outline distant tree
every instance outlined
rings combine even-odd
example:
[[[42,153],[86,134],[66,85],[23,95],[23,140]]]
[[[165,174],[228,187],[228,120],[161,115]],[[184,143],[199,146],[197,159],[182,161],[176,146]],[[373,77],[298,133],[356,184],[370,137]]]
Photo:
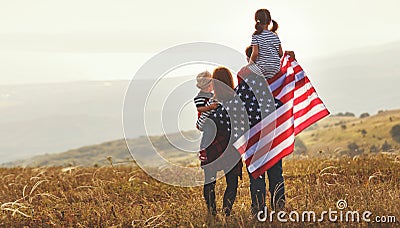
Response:
[[[391,130],[390,132],[393,139],[394,140],[399,143],[400,143],[400,125],[398,124],[396,125],[394,125]]]
[[[370,152],[373,153],[374,153],[378,152],[378,148],[374,145],[373,144],[370,148]]]
[[[350,112],[346,112],[344,115],[344,116],[351,117],[355,117],[355,114]]]
[[[370,116],[370,114],[368,113],[362,113],[360,116],[360,118],[365,118]]]
[[[364,128],[363,130],[362,128],[361,133],[363,136],[364,138],[366,136],[367,132]]]
[[[359,148],[359,146],[354,142],[350,143],[349,143],[347,147],[348,147],[349,150],[353,151],[357,151]]]
[[[347,128],[346,124],[342,124],[341,127],[342,130],[346,130]]]
[[[384,144],[382,146],[382,151],[390,151],[388,150],[392,149],[392,146],[385,140]]]
[[[305,154],[307,152],[307,148],[303,141],[301,139],[297,138],[296,138],[294,146],[295,146],[294,151],[295,154]]]
[[[392,122],[393,120],[393,118],[391,117],[389,117],[389,121]]]

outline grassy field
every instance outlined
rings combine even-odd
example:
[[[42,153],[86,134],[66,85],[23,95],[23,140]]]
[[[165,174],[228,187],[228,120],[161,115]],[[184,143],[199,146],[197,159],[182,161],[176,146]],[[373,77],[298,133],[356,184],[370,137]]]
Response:
[[[225,217],[220,213],[214,217],[208,216],[202,196],[202,187],[187,188],[170,186],[154,180],[136,167],[103,166],[95,168],[72,167],[66,168],[59,167],[39,168],[8,168],[0,169],[0,206],[0,226],[58,227],[91,227],[95,226],[106,227],[162,227],[166,226],[179,227],[254,227],[277,226],[327,226],[336,227],[340,225],[360,226],[367,223],[331,222],[326,220],[320,223],[307,222],[303,223],[274,221],[258,222],[250,213],[249,181],[246,173],[240,184],[237,200],[231,217]],[[294,160],[284,160],[284,171],[287,200],[287,212],[295,210],[300,213],[306,210],[314,210],[317,214],[328,209],[338,210],[336,204],[338,200],[346,200],[348,207],[343,210],[372,211],[372,220],[377,216],[396,216],[396,223],[378,224],[382,226],[400,226],[400,154],[396,152],[350,158],[330,159],[319,158]],[[223,180],[219,180],[217,186],[218,208],[221,208],[222,196],[225,185]]]
[[[352,143],[357,144],[359,152],[363,151],[365,153],[373,152],[372,147],[376,147],[376,151],[381,151],[384,143],[387,142],[394,149],[398,149],[400,145],[398,142],[394,141],[390,133],[393,126],[400,124],[400,110],[383,111],[375,115],[364,118],[332,116],[324,119],[300,134],[297,139],[301,139],[307,147],[307,151],[309,155],[319,155],[320,152],[335,156],[340,156],[349,152],[348,145]]]

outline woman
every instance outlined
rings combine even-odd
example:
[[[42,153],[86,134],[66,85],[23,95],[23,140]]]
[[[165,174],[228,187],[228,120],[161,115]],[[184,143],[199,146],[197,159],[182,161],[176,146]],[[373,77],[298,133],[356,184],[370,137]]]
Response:
[[[202,161],[202,167],[204,170],[205,177],[204,190],[204,197],[209,212],[213,215],[217,214],[215,198],[215,188],[217,171],[222,170],[224,171],[227,185],[223,199],[223,211],[226,216],[230,215],[236,196],[238,184],[238,178],[242,173],[242,164],[239,153],[235,150],[233,146],[229,144],[230,135],[225,127],[220,127],[220,119],[210,116],[209,121],[213,121],[213,124],[207,124],[203,132],[208,132],[208,135],[216,135],[211,144],[206,149],[206,158],[208,159]],[[229,70],[224,67],[217,67],[212,74],[214,91],[214,99],[222,104],[214,111],[219,111],[223,110],[223,103],[232,99],[235,96],[233,79]]]

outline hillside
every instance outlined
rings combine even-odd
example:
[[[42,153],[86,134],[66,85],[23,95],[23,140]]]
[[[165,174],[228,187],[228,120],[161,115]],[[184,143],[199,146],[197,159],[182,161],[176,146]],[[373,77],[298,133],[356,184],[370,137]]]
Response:
[[[125,140],[122,139],[94,145],[86,146],[60,153],[47,154],[36,156],[26,160],[22,160],[6,163],[2,165],[6,167],[23,166],[37,167],[38,166],[73,166],[77,165],[86,167],[108,165],[111,163],[116,164],[120,164],[121,163],[127,165],[132,164],[132,157],[130,154]],[[169,144],[165,137],[159,136],[152,136],[150,139],[153,145],[160,153],[163,157],[178,163],[183,163],[187,164],[193,162],[197,162],[197,154],[182,152],[175,149],[175,147]],[[140,158],[151,162],[154,159],[148,155],[150,150],[154,148],[144,147],[146,138],[142,136],[137,138],[128,140],[129,145],[135,145],[136,149],[140,150]],[[169,134],[168,137],[193,151],[197,151],[197,145],[181,139],[181,133]],[[184,136],[190,139],[196,139],[199,135],[198,131],[189,131],[187,132],[183,132]]]
[[[352,156],[363,153],[373,153],[381,151],[388,151],[397,150],[400,148],[400,144],[393,139],[390,133],[393,126],[400,124],[400,110],[393,110],[389,111],[383,111],[375,115],[363,118],[354,117],[332,116],[321,121],[300,134],[299,133],[298,139],[302,140],[307,148],[307,153],[312,156],[319,155],[339,156],[346,155]],[[385,143],[387,148],[382,148]]]
[[[348,156],[352,157],[364,153],[373,153],[377,152],[398,150],[400,146],[398,142],[394,141],[390,133],[391,128],[395,125],[400,124],[400,110],[394,110],[390,111],[384,111],[372,116],[362,118],[354,117],[332,116],[326,118],[302,132],[297,136],[295,153],[287,157],[287,159],[296,158],[305,156],[310,157],[335,157]],[[67,152],[36,156],[30,159],[7,163],[2,165],[7,167],[16,166],[68,166],[72,165],[89,166],[99,166],[112,163],[131,163],[132,158],[127,148],[125,140],[122,139],[83,147],[66,151]],[[165,136],[152,136],[150,139],[152,143],[164,158],[178,163],[191,164],[198,164],[196,154],[181,151],[172,146]],[[179,145],[192,151],[196,151],[198,147],[198,143],[189,141],[198,139],[200,135],[198,131],[187,131],[182,134],[190,140],[185,140],[180,133],[169,134],[168,139]],[[140,152],[140,157],[148,161],[153,160],[147,153],[154,148],[149,148],[145,146],[146,139],[144,136],[129,140],[129,145],[134,145]],[[393,149],[382,148],[386,141]],[[354,148],[355,144],[358,148]]]

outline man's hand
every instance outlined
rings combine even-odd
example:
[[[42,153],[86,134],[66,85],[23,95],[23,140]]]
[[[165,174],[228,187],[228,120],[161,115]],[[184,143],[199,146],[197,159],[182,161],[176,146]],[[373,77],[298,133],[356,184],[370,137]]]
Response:
[[[296,60],[294,51],[285,51],[285,54],[289,55],[289,56],[295,60]]]

